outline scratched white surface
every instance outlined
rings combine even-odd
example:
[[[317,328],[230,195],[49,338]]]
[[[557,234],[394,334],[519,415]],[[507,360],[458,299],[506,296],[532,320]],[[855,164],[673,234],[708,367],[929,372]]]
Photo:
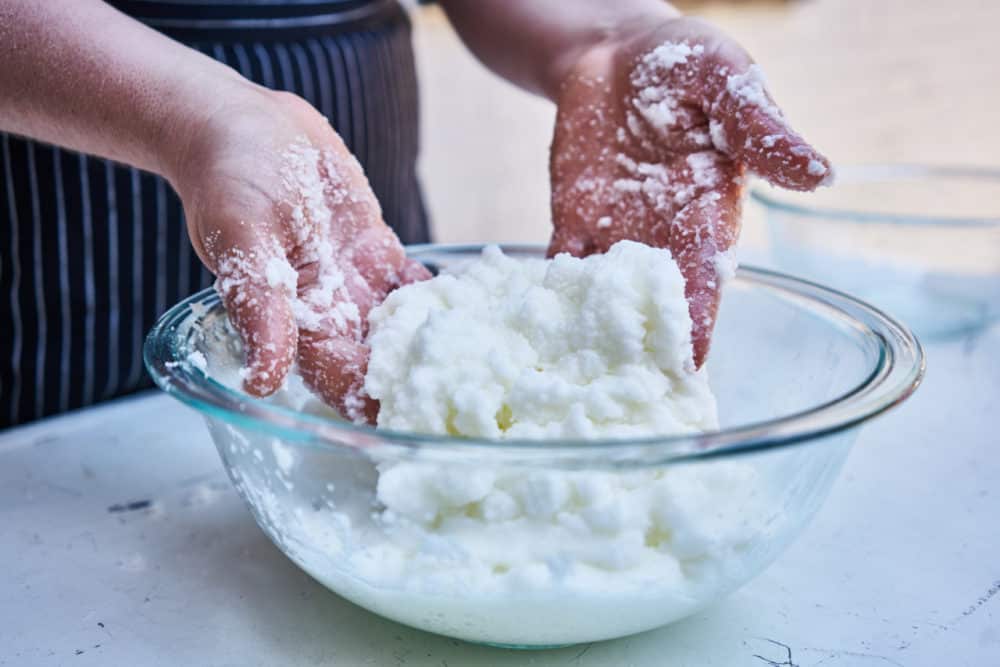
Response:
[[[844,667],[999,665],[1000,657],[1000,443],[997,432],[1000,391],[1000,326],[973,339],[928,346],[928,380],[908,404],[866,427],[829,501],[803,537],[768,572],[721,604],[681,624],[622,640],[546,652],[520,653],[475,646],[415,631],[376,617],[336,597],[301,572],[266,540],[229,486],[198,414],[156,393],[0,434],[0,665],[393,665],[471,667],[479,665],[648,665]],[[150,500],[149,508],[110,513],[111,505]]]

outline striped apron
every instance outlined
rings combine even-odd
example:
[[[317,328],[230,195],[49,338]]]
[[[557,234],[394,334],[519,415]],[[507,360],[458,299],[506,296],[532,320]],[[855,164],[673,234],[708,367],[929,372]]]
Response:
[[[211,284],[211,275],[200,265],[188,242],[180,200],[164,180],[143,171],[0,133],[0,428],[88,405],[151,386],[142,366],[141,350],[145,333],[169,305]],[[428,227],[415,170],[417,151],[417,92],[408,18],[394,0],[115,0],[110,3],[168,35],[232,67],[259,84],[300,94],[327,117],[364,167],[387,220],[406,244],[428,241]]]

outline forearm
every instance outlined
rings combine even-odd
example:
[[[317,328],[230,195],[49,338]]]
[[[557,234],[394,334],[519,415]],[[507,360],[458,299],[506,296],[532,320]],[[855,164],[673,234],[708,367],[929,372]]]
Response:
[[[662,0],[575,0],[571,2],[564,0],[441,0],[449,19],[469,49],[493,71],[524,88],[552,99],[557,95],[560,84],[581,53],[632,27],[679,16],[677,10]]]
[[[228,86],[247,85],[236,72],[163,36],[97,0],[0,0],[0,130],[19,134],[126,163],[170,177],[175,156],[182,150],[186,129],[217,109]]]

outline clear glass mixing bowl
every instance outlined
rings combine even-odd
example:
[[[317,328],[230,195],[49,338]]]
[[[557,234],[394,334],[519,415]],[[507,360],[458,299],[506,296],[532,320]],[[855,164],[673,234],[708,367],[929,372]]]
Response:
[[[708,365],[719,405],[721,430],[701,435],[601,441],[486,441],[380,431],[290,409],[278,398],[259,401],[212,377],[233,337],[216,293],[207,290],[171,308],[150,333],[145,348],[146,365],[161,389],[203,413],[226,470],[263,530],[288,557],[334,592],[378,614],[418,628],[471,641],[522,647],[561,645],[619,637],[674,622],[737,589],[773,561],[802,530],[824,500],[862,423],[909,397],[923,376],[924,360],[920,345],[905,327],[856,299],[820,286],[764,270],[743,268],[727,286]],[[410,254],[438,271],[478,256],[481,246],[431,246],[411,247]],[[394,491],[447,510],[435,516],[401,516],[383,504],[389,474],[396,474]],[[504,250],[516,256],[541,256],[542,248],[513,246]]]
[[[771,267],[826,284],[865,300],[908,323],[921,337],[943,337],[973,331],[1000,318],[1000,169],[906,165],[865,165],[838,168],[836,184],[815,193],[795,193],[759,186],[752,189],[751,198],[763,205],[771,241]]]

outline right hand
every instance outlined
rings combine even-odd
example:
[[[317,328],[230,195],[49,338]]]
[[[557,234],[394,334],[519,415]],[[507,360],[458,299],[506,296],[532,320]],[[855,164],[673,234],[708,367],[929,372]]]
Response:
[[[548,253],[566,252],[578,256],[603,252],[622,238],[670,249],[684,276],[692,324],[693,360],[698,368],[706,359],[720,299],[722,280],[718,258],[735,244],[739,232],[745,169],[749,169],[779,187],[811,191],[833,176],[829,161],[793,130],[768,93],[751,57],[728,36],[704,21],[680,17],[663,20],[657,15],[632,24],[582,54],[561,85],[551,156],[552,203],[554,232]]]
[[[217,277],[216,286],[245,348],[245,391],[264,397],[280,388],[295,359],[308,386],[353,422],[374,422],[379,406],[362,392],[369,351],[364,342],[368,311],[396,287],[430,276],[423,266],[408,259],[398,238],[382,219],[380,207],[358,162],[321,114],[299,97],[245,84],[220,108],[191,128],[179,145],[170,180],[183,200],[191,242],[202,261]]]

